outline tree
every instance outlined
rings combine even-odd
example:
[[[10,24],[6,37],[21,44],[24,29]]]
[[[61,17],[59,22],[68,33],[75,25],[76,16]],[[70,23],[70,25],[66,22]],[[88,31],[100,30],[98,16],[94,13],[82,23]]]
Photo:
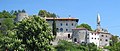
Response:
[[[1,23],[1,27],[0,27],[3,33],[7,32],[7,30],[10,30],[14,28],[14,22],[13,18],[4,18]]]
[[[39,16],[44,17],[56,17],[58,16],[54,13],[47,12],[46,10],[40,10],[38,14]]]
[[[0,34],[0,50],[3,51],[9,50],[7,51],[20,50],[20,51],[23,50],[21,51],[25,50],[23,49],[24,45],[22,43],[21,45],[21,40],[17,38],[17,35],[14,30],[12,31],[8,30],[7,32],[9,33],[5,34]]]
[[[120,42],[115,43],[113,46],[109,46],[103,48],[110,50],[108,51],[119,51],[120,49]]]
[[[118,36],[114,36],[114,34],[111,39],[112,41],[110,43],[112,47],[115,43],[119,42],[118,41]]]
[[[80,27],[88,29],[90,31],[92,31],[92,29],[90,25],[83,23],[79,25],[78,24],[77,28],[81,28]]]
[[[85,44],[78,44],[71,42],[66,41],[64,40],[60,40],[58,43],[57,47],[56,45],[55,47],[57,51],[100,51],[94,43],[88,43],[87,45]]]
[[[48,51],[52,51],[53,48],[52,47],[50,43],[53,39],[54,37],[51,33],[50,35],[51,31],[51,30],[47,22],[43,19],[39,17],[29,17],[31,18],[27,18],[22,21],[18,23],[17,24],[16,28],[18,39],[22,40],[21,44],[22,44],[26,45],[24,47],[28,50],[35,51],[33,50],[37,50],[44,51],[42,50]]]
[[[53,28],[52,29],[54,37],[55,36],[57,35],[56,29],[56,25],[55,18],[53,18]]]
[[[23,9],[22,12],[25,13],[27,12]]]

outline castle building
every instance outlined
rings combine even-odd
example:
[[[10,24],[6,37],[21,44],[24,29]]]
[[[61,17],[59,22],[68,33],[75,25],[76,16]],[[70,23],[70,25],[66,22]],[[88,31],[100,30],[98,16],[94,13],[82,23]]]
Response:
[[[77,24],[79,20],[80,19],[72,18],[45,18],[47,22],[48,22],[52,29],[53,19],[55,19],[57,32],[57,39],[61,39],[66,40],[70,39],[72,34],[72,29],[75,28],[76,28]]]

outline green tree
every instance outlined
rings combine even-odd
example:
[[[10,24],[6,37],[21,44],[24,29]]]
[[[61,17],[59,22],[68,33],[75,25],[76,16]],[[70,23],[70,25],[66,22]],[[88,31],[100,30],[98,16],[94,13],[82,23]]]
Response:
[[[53,48],[52,47],[50,43],[52,39],[53,40],[54,37],[51,33],[50,35],[51,31],[51,30],[47,22],[43,19],[39,17],[29,17],[31,18],[27,18],[22,21],[18,23],[17,22],[16,32],[17,30],[17,35],[20,40],[22,40],[22,42],[21,43],[25,45],[24,47],[28,50],[33,50],[31,51],[37,50],[44,51],[42,50],[48,51],[52,51]]]
[[[53,35],[57,36],[55,35],[57,35],[56,28],[56,22],[54,17],[53,22],[53,29],[52,27]]]
[[[79,25],[78,24],[77,28],[81,28],[80,27],[88,29],[90,31],[92,31],[92,29],[90,25],[83,23]]]
[[[85,44],[81,44],[83,43],[79,44],[78,44],[71,42],[69,42],[64,40],[60,40],[58,43],[57,47],[56,45],[55,47],[57,51],[102,51],[98,49],[100,48],[96,48],[98,47],[93,43],[88,43],[87,45]]]
[[[120,42],[116,42],[113,46],[108,46],[103,48],[110,50],[108,51],[119,51],[120,49]]]
[[[56,17],[58,16],[54,13],[47,12],[46,10],[40,10],[38,14],[39,16],[44,17]]]
[[[17,38],[17,35],[14,30],[12,31],[8,30],[7,33],[8,34],[0,34],[0,50],[2,51],[6,51],[6,50],[10,51],[17,50],[24,50],[22,47],[24,46],[21,44],[21,40]]]
[[[0,27],[3,33],[6,33],[8,29],[9,30],[10,30],[14,28],[14,23],[13,18],[3,18],[2,22],[1,23],[1,27]]]
[[[22,12],[25,13],[27,12],[23,9]]]

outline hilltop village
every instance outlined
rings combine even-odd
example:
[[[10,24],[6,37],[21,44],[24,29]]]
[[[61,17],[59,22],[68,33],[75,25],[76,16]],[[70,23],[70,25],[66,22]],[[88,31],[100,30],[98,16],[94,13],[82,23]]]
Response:
[[[74,18],[70,16],[67,18],[61,17],[63,18],[58,17],[56,14],[48,12],[45,10],[40,10],[38,14],[39,15],[28,15],[25,10],[19,11],[21,10],[15,11],[12,12],[14,13],[8,13],[10,12],[3,10],[5,11],[0,12],[0,46],[0,50],[4,51],[7,50],[9,51],[14,50],[18,50],[28,51],[26,50],[34,51],[38,50],[43,51],[77,51],[104,51],[113,50],[118,51],[119,49],[120,44],[120,40],[119,36],[115,36],[106,29],[101,26],[101,18],[99,14],[97,14],[96,18],[96,22],[97,28],[93,30],[92,29],[88,24],[86,25],[85,23],[84,26],[82,24],[78,25],[78,22],[80,22],[80,19],[76,18]],[[80,27],[82,25],[83,27]],[[118,50],[115,50],[116,49]]]
[[[65,40],[70,42],[79,43],[95,43],[93,44],[97,45],[97,47],[103,48],[105,46],[109,46],[110,44],[111,38],[113,35],[112,34],[108,32],[109,31],[105,29],[100,26],[100,22],[101,22],[99,13],[96,18],[97,18],[97,23],[96,21],[97,25],[97,29],[96,27],[95,31],[90,31],[85,28],[76,28],[77,25],[79,21],[79,19],[70,17],[66,18],[49,18],[45,17],[44,19],[46,19],[46,20],[49,24],[51,27],[52,29],[53,20],[55,19],[56,24],[56,28],[57,34],[56,39],[52,42],[50,42],[54,45],[57,45],[58,41],[61,40]],[[22,19],[27,18],[29,17],[27,13],[19,13],[16,18],[15,21],[15,22],[22,21]]]

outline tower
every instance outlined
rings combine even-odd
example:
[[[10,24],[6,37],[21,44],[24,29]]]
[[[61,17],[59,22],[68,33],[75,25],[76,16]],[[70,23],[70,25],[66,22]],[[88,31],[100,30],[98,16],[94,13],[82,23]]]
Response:
[[[97,17],[97,29],[100,30],[100,16],[98,12]]]

